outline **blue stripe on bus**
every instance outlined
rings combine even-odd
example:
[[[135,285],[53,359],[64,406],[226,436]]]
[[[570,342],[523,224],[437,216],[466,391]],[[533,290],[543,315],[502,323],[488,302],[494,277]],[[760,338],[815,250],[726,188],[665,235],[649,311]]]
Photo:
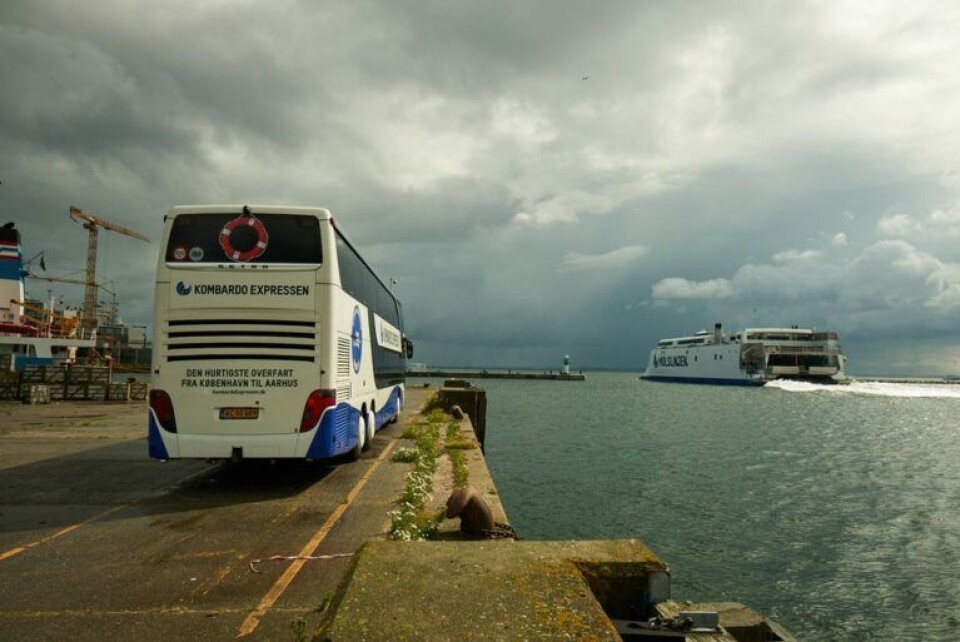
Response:
[[[347,453],[356,446],[357,436],[354,429],[360,419],[360,411],[346,403],[339,403],[334,407],[326,410],[306,454],[307,458],[317,459],[333,457]],[[401,387],[396,386],[384,406],[375,413],[376,431],[384,425],[398,412],[401,395]]]
[[[389,398],[382,408],[375,413],[375,417],[376,429],[378,430],[390,421],[399,412],[399,402],[401,394],[401,390],[399,386],[395,386],[391,393]]]
[[[148,450],[150,458],[163,459],[169,459],[169,455],[162,438],[160,434],[160,429],[152,410],[147,412],[149,417],[148,428]]]
[[[357,437],[353,429],[357,424],[360,417],[360,411],[345,403],[340,403],[324,412],[315,435],[306,454],[306,458],[323,458],[332,457],[346,453],[353,449],[356,445]]]

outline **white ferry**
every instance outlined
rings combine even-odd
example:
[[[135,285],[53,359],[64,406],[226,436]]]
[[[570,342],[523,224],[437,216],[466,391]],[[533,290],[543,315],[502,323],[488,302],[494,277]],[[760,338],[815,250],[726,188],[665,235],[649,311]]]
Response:
[[[721,324],[717,323],[712,332],[704,330],[690,336],[660,340],[650,354],[646,370],[641,378],[650,380],[729,385],[760,385],[776,379],[800,379],[824,382],[836,382],[844,378],[845,357],[836,332],[820,331],[796,327],[784,328],[750,328],[731,334],[723,332]]]

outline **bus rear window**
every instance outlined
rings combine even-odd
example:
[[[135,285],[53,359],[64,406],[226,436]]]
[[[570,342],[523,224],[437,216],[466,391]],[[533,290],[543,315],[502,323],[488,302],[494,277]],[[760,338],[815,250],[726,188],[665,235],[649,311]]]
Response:
[[[312,216],[269,214],[181,214],[174,219],[164,258],[168,263],[222,263],[226,262],[263,263],[322,264],[322,254],[319,219]]]

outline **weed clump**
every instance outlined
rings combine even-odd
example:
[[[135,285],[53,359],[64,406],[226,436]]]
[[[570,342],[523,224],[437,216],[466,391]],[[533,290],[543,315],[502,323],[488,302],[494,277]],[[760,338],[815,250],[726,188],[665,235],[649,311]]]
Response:
[[[466,458],[463,452],[458,449],[453,451],[448,451],[448,455],[451,461],[455,488],[462,488],[467,486],[469,479],[469,471],[466,465]]]
[[[434,411],[427,415],[427,422],[417,422],[407,427],[403,436],[414,441],[414,446],[400,449],[395,456],[396,461],[410,461],[414,464],[413,469],[407,475],[405,489],[398,503],[398,509],[390,512],[392,522],[390,532],[391,540],[410,541],[426,539],[436,532],[438,525],[443,516],[443,512],[432,513],[423,509],[429,499],[433,486],[433,477],[437,469],[440,452],[439,446],[440,426],[444,420],[442,411],[439,411],[439,422]]]

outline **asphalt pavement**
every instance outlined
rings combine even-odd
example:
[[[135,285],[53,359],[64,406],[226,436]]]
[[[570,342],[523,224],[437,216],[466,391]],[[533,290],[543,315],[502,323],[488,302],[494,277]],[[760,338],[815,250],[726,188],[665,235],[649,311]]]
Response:
[[[425,390],[410,389],[402,422],[383,428],[359,462],[337,464],[246,462],[239,465],[184,460],[163,463],[147,457],[145,404],[64,402],[41,406],[0,404],[0,640],[219,640],[239,637],[251,640],[296,640],[298,630],[311,630],[352,562],[350,556],[308,560],[289,558],[352,554],[364,541],[386,537],[390,511],[402,491],[408,465],[392,462],[389,455],[406,422],[423,401]]]

